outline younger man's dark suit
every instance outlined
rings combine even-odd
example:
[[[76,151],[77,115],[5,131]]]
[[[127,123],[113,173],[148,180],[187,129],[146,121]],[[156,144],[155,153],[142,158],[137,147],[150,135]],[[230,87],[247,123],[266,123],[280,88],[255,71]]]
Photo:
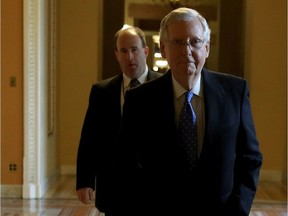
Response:
[[[122,73],[111,78],[99,82],[93,85],[90,93],[89,104],[83,124],[79,146],[78,148],[77,163],[76,190],[81,188],[88,187],[95,189],[95,177],[96,179],[96,202],[95,204],[99,211],[105,212],[110,198],[108,185],[111,167],[113,166],[114,160],[113,155],[115,140],[118,134],[121,118],[121,96],[123,76]],[[160,76],[162,74],[151,71],[148,71],[147,82]]]

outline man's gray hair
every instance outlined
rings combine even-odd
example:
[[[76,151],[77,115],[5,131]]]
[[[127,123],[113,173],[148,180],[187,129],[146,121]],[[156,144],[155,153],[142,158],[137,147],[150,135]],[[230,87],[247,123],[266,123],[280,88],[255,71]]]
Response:
[[[172,24],[176,21],[182,20],[185,21],[189,21],[193,19],[198,19],[203,27],[204,31],[204,39],[206,42],[210,42],[210,37],[211,31],[208,24],[206,20],[200,13],[193,9],[184,7],[179,8],[172,11],[163,18],[160,25],[160,29],[159,33],[161,42],[168,40],[169,35],[168,34],[168,26]]]

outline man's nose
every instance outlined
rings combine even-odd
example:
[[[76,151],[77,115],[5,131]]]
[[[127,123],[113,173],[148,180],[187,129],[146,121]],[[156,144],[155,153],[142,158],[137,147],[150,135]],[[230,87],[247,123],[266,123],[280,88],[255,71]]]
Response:
[[[132,58],[133,60],[133,53],[130,51],[128,51],[127,54],[127,59],[131,60]]]

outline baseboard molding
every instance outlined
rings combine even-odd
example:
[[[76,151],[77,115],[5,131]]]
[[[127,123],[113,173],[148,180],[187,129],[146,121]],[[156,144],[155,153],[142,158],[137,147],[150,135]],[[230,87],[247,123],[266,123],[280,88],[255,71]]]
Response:
[[[0,185],[1,194],[1,198],[23,198],[23,194],[23,189],[25,189],[25,186],[21,185]],[[29,189],[33,191],[41,191],[41,194],[39,194],[39,197],[34,197],[34,193],[29,197],[24,197],[25,198],[41,198],[47,191],[49,187],[57,178],[60,174],[59,170],[56,170],[52,175],[48,177],[40,184],[35,187],[35,185],[29,185]]]
[[[285,176],[281,171],[269,170],[261,170],[259,178],[262,181],[274,181],[278,182],[285,181]],[[70,165],[72,166],[61,166],[61,175],[76,175],[76,166]]]
[[[1,194],[1,198],[22,198],[22,185],[0,185]],[[269,170],[261,170],[259,179],[261,180],[259,181],[272,181],[281,182],[286,180],[284,179],[287,179],[281,171]],[[59,175],[76,175],[76,166],[70,165],[72,166],[61,166],[60,171],[58,170],[51,176],[45,181],[45,189],[47,189],[55,180]]]
[[[21,198],[22,196],[22,185],[1,185],[1,198]]]

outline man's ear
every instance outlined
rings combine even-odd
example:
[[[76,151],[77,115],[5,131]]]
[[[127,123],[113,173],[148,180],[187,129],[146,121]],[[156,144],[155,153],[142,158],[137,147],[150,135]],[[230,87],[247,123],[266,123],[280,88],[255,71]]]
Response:
[[[165,47],[165,45],[164,44],[160,42],[160,51],[163,58],[166,58]]]
[[[209,42],[205,44],[206,56],[207,59],[209,57],[210,49],[210,42]]]
[[[115,49],[114,53],[117,60],[118,60],[118,51],[116,50]]]
[[[148,56],[150,49],[149,51],[149,47],[146,47],[144,48],[146,57]]]

